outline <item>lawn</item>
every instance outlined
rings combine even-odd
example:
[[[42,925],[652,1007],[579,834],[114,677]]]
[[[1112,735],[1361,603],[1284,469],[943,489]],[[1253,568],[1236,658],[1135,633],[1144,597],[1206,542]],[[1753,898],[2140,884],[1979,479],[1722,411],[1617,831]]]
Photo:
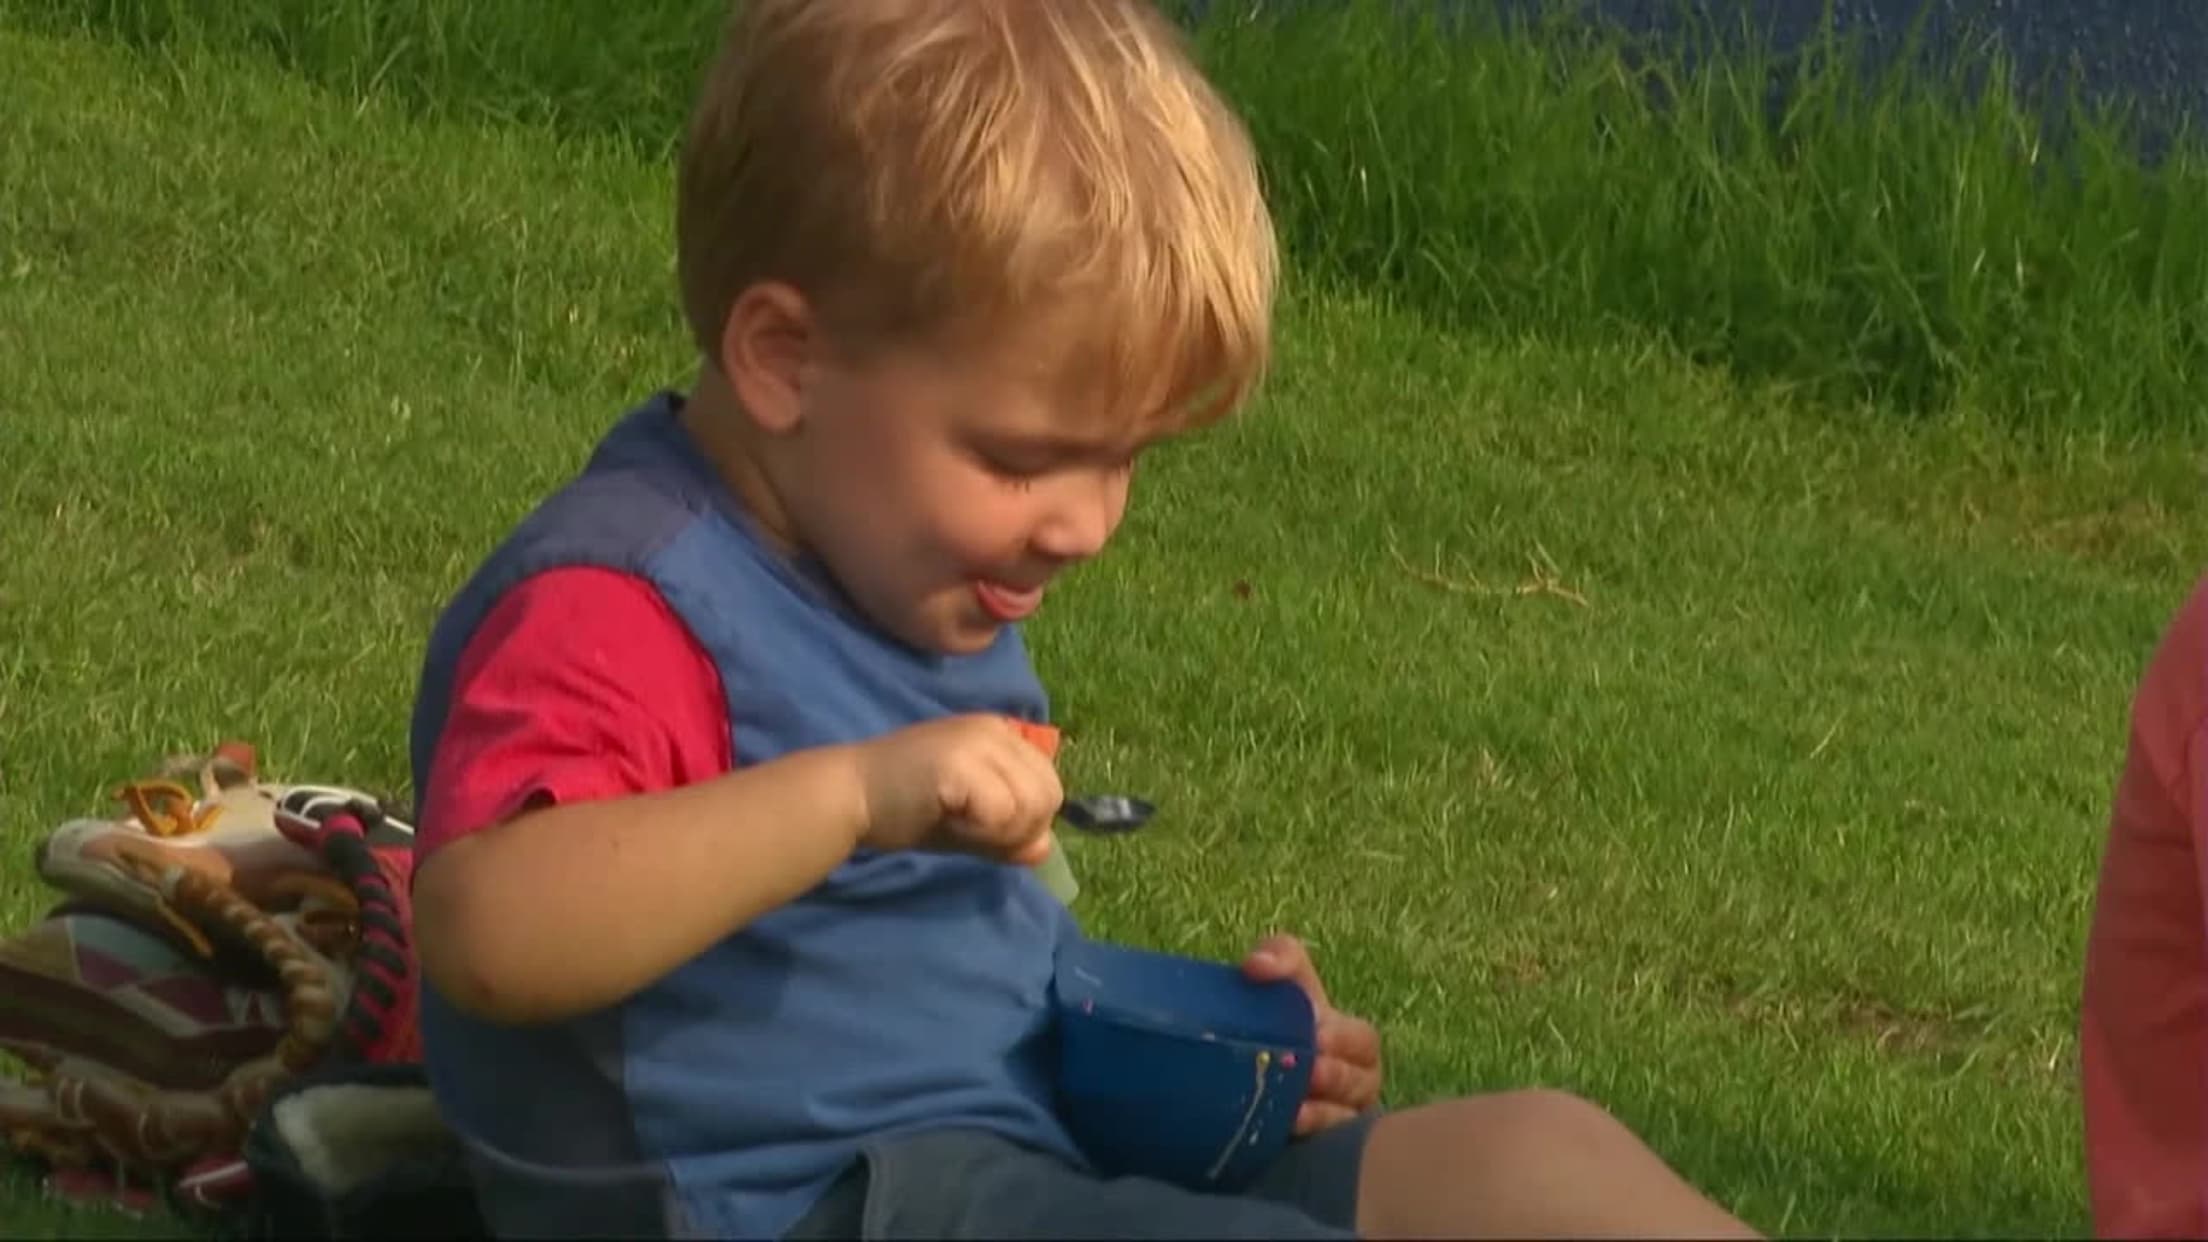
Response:
[[[1354,257],[1298,263],[1281,317],[1279,373],[1247,418],[1148,461],[1122,539],[1055,597],[1031,635],[1068,735],[1068,784],[1150,794],[1165,810],[1147,836],[1072,844],[1094,933],[1220,957],[1278,925],[1314,940],[1333,995],[1384,1027],[1394,1103],[1530,1083],[1572,1088],[1611,1106],[1697,1182],[1765,1230],[1824,1235],[2041,1235],[2084,1231],[2073,1038],[2080,947],[2131,683],[2208,549],[2196,421],[2149,418],[2185,376],[2078,338],[2067,355],[2106,368],[2065,389],[2025,366],[2002,381],[2049,396],[2033,422],[1965,374],[1897,389],[1938,409],[1853,403],[1787,370],[1633,327],[1565,331],[1532,311],[1482,326],[1357,272]],[[68,32],[25,18],[0,27],[0,343],[0,857],[26,860],[32,840],[162,754],[247,736],[275,774],[405,791],[405,721],[425,629],[446,593],[532,497],[559,481],[628,403],[687,374],[671,295],[666,165],[604,126],[444,113],[244,53]],[[81,1237],[164,1229],[54,1211],[21,1180],[0,1192],[6,1232]],[[2088,403],[2055,399],[2125,365],[2136,374],[2107,427],[2061,424]],[[0,872],[0,919],[29,920],[48,896],[19,864]],[[2131,322],[2160,332],[2151,279]],[[2162,361],[2198,343],[2173,326]]]

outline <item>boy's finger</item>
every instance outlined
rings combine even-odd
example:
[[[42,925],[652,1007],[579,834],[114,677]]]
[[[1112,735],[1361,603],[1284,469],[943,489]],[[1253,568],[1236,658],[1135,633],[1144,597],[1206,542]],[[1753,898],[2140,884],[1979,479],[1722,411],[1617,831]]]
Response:
[[[1308,1100],[1299,1107],[1292,1133],[1300,1137],[1352,1120],[1357,1116],[1355,1111],[1341,1105],[1319,1100]]]
[[[1001,812],[994,815],[962,814],[947,821],[953,847],[968,852],[1021,865],[1033,865],[1044,861],[1050,852],[1055,838],[1047,823],[1023,835],[1018,827],[1023,821],[1010,814]],[[1008,809],[1013,803],[1007,792],[998,796],[996,803]]]
[[[1332,1101],[1343,1105],[1358,1112],[1376,1105],[1380,1097],[1381,1076],[1375,1069],[1347,1065],[1346,1070],[1340,1077],[1337,1091],[1329,1097]]]
[[[1318,1047],[1323,1054],[1366,1067],[1376,1066],[1380,1061],[1381,1041],[1377,1028],[1368,1020],[1331,1010],[1318,1028]]]
[[[1314,1063],[1307,1094],[1312,1100],[1343,1105],[1354,1109],[1367,1106],[1378,1098],[1379,1076],[1374,1069],[1322,1054]]]
[[[990,751],[987,761],[1001,810],[986,823],[983,844],[991,848],[991,852],[1016,864],[1033,865],[1047,858],[1053,839],[1050,823],[1062,799],[1054,769],[1048,759],[1031,746],[1017,743]]]
[[[1021,785],[1023,797],[1032,800],[1032,806],[1026,808],[1047,822],[1065,801],[1063,785],[1054,761],[1033,747],[1022,745],[1014,748],[1014,763]]]
[[[1017,800],[1012,783],[1000,766],[985,758],[965,764],[954,784],[955,796],[947,801],[953,811],[957,831],[970,845],[1000,851],[1014,844],[1012,827],[1018,812]]]
[[[1008,826],[1010,833],[1031,843],[1047,841],[1058,809],[1064,802],[1063,789],[1049,761],[1032,752],[1008,756],[1010,761],[1006,776],[1016,804],[1016,820]]]
[[[1292,936],[1275,933],[1262,938],[1244,962],[1245,972],[1258,981],[1271,981],[1286,978],[1294,979],[1321,1010],[1328,1008],[1327,998],[1309,953],[1301,940]]]
[[[1038,865],[1047,859],[1053,847],[1056,835],[1047,829],[1030,839],[1012,852],[1008,859],[1014,864],[1028,866]]]
[[[1314,1060],[1307,1093],[1312,1099],[1341,1101],[1348,1071],[1347,1065],[1335,1058],[1322,1055]]]

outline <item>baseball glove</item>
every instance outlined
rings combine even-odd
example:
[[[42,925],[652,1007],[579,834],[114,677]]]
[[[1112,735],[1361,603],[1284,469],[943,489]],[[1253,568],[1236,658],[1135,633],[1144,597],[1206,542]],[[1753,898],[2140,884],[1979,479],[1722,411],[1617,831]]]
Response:
[[[126,814],[65,822],[39,845],[36,873],[64,899],[40,921],[0,942],[0,1046],[27,1070],[19,1082],[0,1081],[0,1141],[45,1169],[53,1192],[143,1207],[159,1197],[181,1209],[226,1212],[249,1200],[254,1179],[243,1153],[246,1138],[276,1092],[302,1075],[348,1066],[418,1062],[407,894],[412,828],[377,800],[347,786],[263,782],[251,747],[229,742],[207,758],[176,762],[116,790]]]

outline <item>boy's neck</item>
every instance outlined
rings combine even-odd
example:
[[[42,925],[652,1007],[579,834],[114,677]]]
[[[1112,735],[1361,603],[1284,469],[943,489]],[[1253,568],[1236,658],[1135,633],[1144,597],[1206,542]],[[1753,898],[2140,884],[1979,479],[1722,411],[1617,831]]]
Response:
[[[758,529],[782,554],[795,555],[799,549],[788,514],[776,495],[760,463],[758,434],[729,387],[710,365],[701,365],[697,379],[680,411],[679,422]]]

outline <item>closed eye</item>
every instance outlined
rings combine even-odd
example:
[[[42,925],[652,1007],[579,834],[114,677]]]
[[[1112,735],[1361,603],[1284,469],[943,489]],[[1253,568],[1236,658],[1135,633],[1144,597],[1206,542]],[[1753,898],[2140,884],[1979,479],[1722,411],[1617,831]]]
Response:
[[[1050,465],[1021,458],[1014,458],[981,452],[977,456],[984,469],[1005,481],[1027,485],[1049,471]]]
[[[1005,482],[1028,485],[1056,471],[1099,466],[1115,475],[1131,474],[1135,464],[1136,453],[1120,453],[1101,445],[1069,440],[1054,440],[1045,443],[980,441],[970,447],[971,456],[987,471]]]

